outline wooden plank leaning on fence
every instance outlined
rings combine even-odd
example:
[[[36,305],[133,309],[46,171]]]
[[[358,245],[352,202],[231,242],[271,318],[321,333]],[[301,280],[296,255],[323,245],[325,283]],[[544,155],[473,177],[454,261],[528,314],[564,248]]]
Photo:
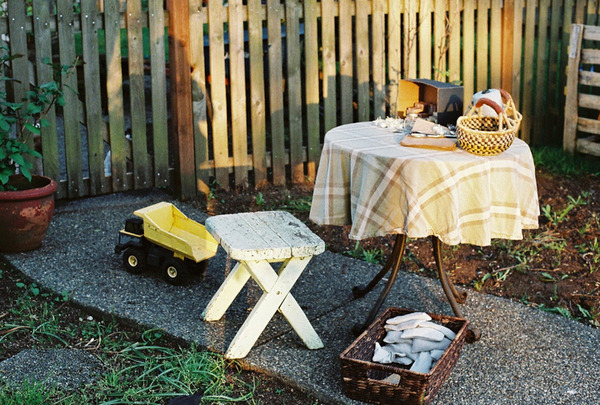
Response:
[[[337,105],[336,78],[337,74],[336,63],[336,45],[335,18],[337,2],[330,0],[322,0],[321,5],[322,61],[323,66],[322,71],[322,86],[324,110],[324,131],[326,132],[337,125]]]
[[[356,3],[351,0],[339,0],[339,63],[340,85],[340,96],[341,124],[345,124],[353,122],[354,109],[353,104],[354,94],[353,75],[353,67],[352,20],[354,12],[354,4]]]
[[[317,20],[318,16],[316,0],[304,0],[305,45],[305,94],[307,129],[307,153],[308,157],[307,172],[309,178],[314,179],[315,177],[321,150],[320,144],[319,91],[319,62],[318,29]]]
[[[356,62],[358,89],[357,88],[358,121],[366,121],[370,119],[370,58],[369,35],[357,35],[355,40],[356,42]],[[369,33],[369,17],[371,3],[367,0],[356,0],[356,11],[360,10],[356,15],[356,23],[355,32]]]
[[[389,0],[389,11],[387,16],[388,34],[388,74],[389,114],[396,117],[397,111],[398,89],[399,82],[402,78],[402,74],[401,36],[401,19],[400,0]]]

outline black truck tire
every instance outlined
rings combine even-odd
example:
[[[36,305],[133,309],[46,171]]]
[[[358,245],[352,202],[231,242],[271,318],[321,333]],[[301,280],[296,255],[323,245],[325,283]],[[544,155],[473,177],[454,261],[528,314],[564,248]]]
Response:
[[[189,278],[189,271],[188,267],[184,261],[176,258],[169,258],[163,263],[162,268],[162,275],[165,280],[169,283],[175,285],[181,285],[187,282]]]
[[[130,247],[124,250],[123,257],[123,262],[125,269],[129,272],[133,274],[139,274],[145,271],[147,267],[147,260],[145,252],[141,249],[133,247]]]

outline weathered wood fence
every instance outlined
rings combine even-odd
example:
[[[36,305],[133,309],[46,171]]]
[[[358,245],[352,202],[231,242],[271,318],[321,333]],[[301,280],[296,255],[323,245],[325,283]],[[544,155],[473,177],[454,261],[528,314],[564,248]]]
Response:
[[[8,12],[0,20],[0,34],[10,37],[10,52],[28,56],[13,61],[14,95],[21,98],[30,83],[44,83],[52,78],[52,70],[42,62],[46,57],[66,65],[78,56],[85,62],[67,81],[78,93],[65,91],[66,107],[53,109],[48,118],[51,125],[42,131],[43,171],[60,182],[59,198],[70,198],[158,186],[176,186],[182,197],[190,197],[217,184],[222,187],[269,182],[279,185],[314,178],[325,132],[336,125],[395,114],[398,81],[402,78],[431,78],[462,83],[467,101],[475,91],[498,86],[511,92],[524,116],[520,137],[533,144],[559,143],[562,138],[565,72],[570,23],[574,22],[595,25],[600,11],[599,0],[228,0],[167,0],[165,9],[162,0],[33,0],[8,0]]]

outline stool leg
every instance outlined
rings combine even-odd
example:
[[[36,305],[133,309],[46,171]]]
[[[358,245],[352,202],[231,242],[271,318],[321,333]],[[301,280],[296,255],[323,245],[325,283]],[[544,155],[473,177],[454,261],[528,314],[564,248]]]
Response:
[[[288,295],[281,305],[279,309],[306,346],[311,350],[323,348],[324,346],[320,338],[312,326],[306,315],[301,308],[292,295],[288,293]]]
[[[264,293],[259,300],[244,323],[240,328],[231,343],[224,357],[233,359],[245,357],[256,342],[258,338],[288,295],[291,289],[301,274],[308,263],[311,257],[297,258],[290,259],[283,263],[278,277],[274,270],[266,261],[254,262],[248,261],[244,263],[246,267],[260,286],[271,284],[271,281],[275,278],[276,282],[272,284],[272,288]]]
[[[206,321],[216,321],[220,319],[244,286],[250,277],[250,274],[239,261],[230,272],[226,279],[207,305],[201,316]]]

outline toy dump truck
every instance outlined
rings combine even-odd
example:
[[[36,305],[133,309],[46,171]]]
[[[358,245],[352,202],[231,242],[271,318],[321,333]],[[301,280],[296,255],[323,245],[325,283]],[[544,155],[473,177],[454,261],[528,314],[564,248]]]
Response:
[[[155,267],[160,269],[163,277],[167,282],[178,285],[184,283],[189,278],[192,267],[197,267],[201,271],[206,270],[208,259],[216,254],[218,244],[204,226],[188,218],[172,204],[166,202],[162,202],[134,211],[136,216],[126,220],[125,228],[119,232],[119,239],[115,249],[115,253],[123,253],[123,263],[127,271],[136,274],[142,273],[149,267]]]

